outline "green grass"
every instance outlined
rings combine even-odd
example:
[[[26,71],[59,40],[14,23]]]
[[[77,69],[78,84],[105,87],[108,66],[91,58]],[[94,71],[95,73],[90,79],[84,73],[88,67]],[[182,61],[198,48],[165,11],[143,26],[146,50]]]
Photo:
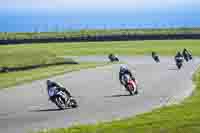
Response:
[[[50,43],[46,44],[28,45],[17,45],[0,46],[0,53],[5,52],[5,53],[9,53],[9,51],[22,51],[23,54],[22,57],[32,51],[37,51],[42,54],[45,53],[49,53],[53,55],[55,58],[55,56],[72,55],[106,55],[112,52],[117,54],[124,55],[146,55],[150,54],[153,50],[158,52],[159,54],[164,55],[175,55],[175,53],[179,50],[183,50],[181,49],[186,48],[192,51],[193,55],[200,55],[200,40],[163,40],[161,41],[131,41],[109,42],[92,42],[70,43]],[[5,57],[0,56],[0,60]],[[30,61],[30,58],[26,58],[29,59]]]
[[[28,66],[26,65],[44,64],[53,63],[65,60],[59,56],[70,55],[68,56],[75,55],[107,55],[112,52],[121,55],[150,55],[152,50],[157,51],[161,55],[175,55],[176,51],[185,48],[191,50],[194,55],[200,55],[200,40],[189,40],[169,41],[163,40],[161,41],[133,41],[111,42],[98,42],[66,43],[51,43],[47,44],[29,45],[6,45],[0,46],[0,67],[4,66],[11,67]],[[42,68],[40,69],[36,69],[28,71],[20,72],[8,73],[0,74],[0,88],[5,87],[11,86],[17,84],[22,83],[26,81],[30,81],[43,78],[45,76],[40,76],[42,73],[47,74],[47,68]],[[48,76],[53,76],[53,73],[60,73],[55,69],[58,68],[63,69],[62,66],[57,66],[55,67],[48,67],[52,69],[52,70]],[[63,65],[67,67],[71,67],[71,65]],[[24,78],[18,78],[19,76]],[[80,66],[75,66],[78,67]]]
[[[83,69],[90,68],[98,66],[106,65],[108,63],[81,63],[77,65],[64,65],[52,66],[41,68],[34,69],[26,71],[22,71],[6,73],[0,73],[0,87],[1,89],[4,88],[20,84],[25,82],[29,82],[35,80],[46,78],[50,77],[51,76],[59,75],[65,73],[75,71],[79,71],[77,70]]]
[[[58,57],[55,56],[57,55],[47,50],[43,49],[36,49],[29,47],[25,47],[21,46],[17,47],[18,46],[12,47],[6,47],[0,46],[0,67],[19,67],[28,66],[44,64],[49,64],[58,62],[62,62],[66,61],[62,58]]]
[[[185,33],[189,34],[200,33],[200,28],[196,27],[194,28],[172,28],[166,29],[168,28],[160,29],[118,29],[108,30],[104,29],[98,30],[86,30],[62,32],[41,32],[23,33],[16,33],[0,32],[0,39],[5,40],[11,39],[12,40],[25,39],[50,38],[55,38],[74,37],[86,36],[105,35],[114,35],[131,34],[135,34],[140,35],[140,34],[144,35],[149,34],[176,34]]]
[[[156,109],[149,113],[142,114],[135,117],[130,118],[122,120],[115,121],[90,125],[79,125],[68,128],[56,129],[46,129],[38,133],[199,133],[200,131],[200,111],[199,107],[200,103],[200,70],[194,77],[194,81],[196,85],[196,90],[192,97],[187,98],[184,102],[178,105],[168,106],[170,107],[164,107],[160,109]]]

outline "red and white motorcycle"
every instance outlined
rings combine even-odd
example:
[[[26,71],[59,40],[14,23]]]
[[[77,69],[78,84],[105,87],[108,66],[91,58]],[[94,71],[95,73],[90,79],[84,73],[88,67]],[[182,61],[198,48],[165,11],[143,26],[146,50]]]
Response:
[[[125,74],[122,78],[123,81],[126,89],[127,89],[128,92],[129,90],[130,95],[137,94],[138,94],[138,84],[137,86],[138,82],[137,81],[132,79],[129,74]]]

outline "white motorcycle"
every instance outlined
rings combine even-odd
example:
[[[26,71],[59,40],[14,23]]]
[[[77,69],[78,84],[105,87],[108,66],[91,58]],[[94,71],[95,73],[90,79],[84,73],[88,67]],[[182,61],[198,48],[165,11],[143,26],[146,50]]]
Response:
[[[51,96],[50,100],[57,105],[58,108],[63,110],[64,109],[68,108],[66,107],[76,108],[78,106],[76,100],[65,93],[66,92],[60,91],[56,88],[51,88],[48,90],[48,94],[50,98]]]

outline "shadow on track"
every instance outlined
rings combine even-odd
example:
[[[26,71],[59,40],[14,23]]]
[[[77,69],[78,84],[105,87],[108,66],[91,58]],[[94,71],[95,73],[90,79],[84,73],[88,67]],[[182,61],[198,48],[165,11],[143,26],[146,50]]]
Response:
[[[51,108],[49,109],[41,109],[29,110],[29,112],[55,112],[68,110],[73,108],[67,108],[63,110],[61,109],[55,108]]]
[[[63,111],[60,109],[56,108],[53,108],[49,109],[40,109],[30,110],[30,112],[50,112]]]
[[[178,70],[178,68],[168,68],[168,70],[173,70],[171,71],[175,70]]]
[[[129,94],[117,94],[115,95],[107,96],[103,96],[106,98],[119,97],[120,97],[133,96]]]

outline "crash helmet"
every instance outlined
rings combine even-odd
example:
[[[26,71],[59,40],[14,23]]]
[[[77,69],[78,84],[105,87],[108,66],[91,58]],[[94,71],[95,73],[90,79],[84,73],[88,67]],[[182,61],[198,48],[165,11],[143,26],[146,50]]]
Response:
[[[47,80],[46,82],[47,86],[51,86],[52,82],[51,80]]]
[[[153,50],[152,55],[153,56],[157,55],[156,54]]]
[[[120,66],[120,71],[123,72],[127,70],[128,70],[128,69],[127,65],[124,65],[124,64]]]
[[[182,56],[182,55],[178,50],[177,55],[178,56]]]

